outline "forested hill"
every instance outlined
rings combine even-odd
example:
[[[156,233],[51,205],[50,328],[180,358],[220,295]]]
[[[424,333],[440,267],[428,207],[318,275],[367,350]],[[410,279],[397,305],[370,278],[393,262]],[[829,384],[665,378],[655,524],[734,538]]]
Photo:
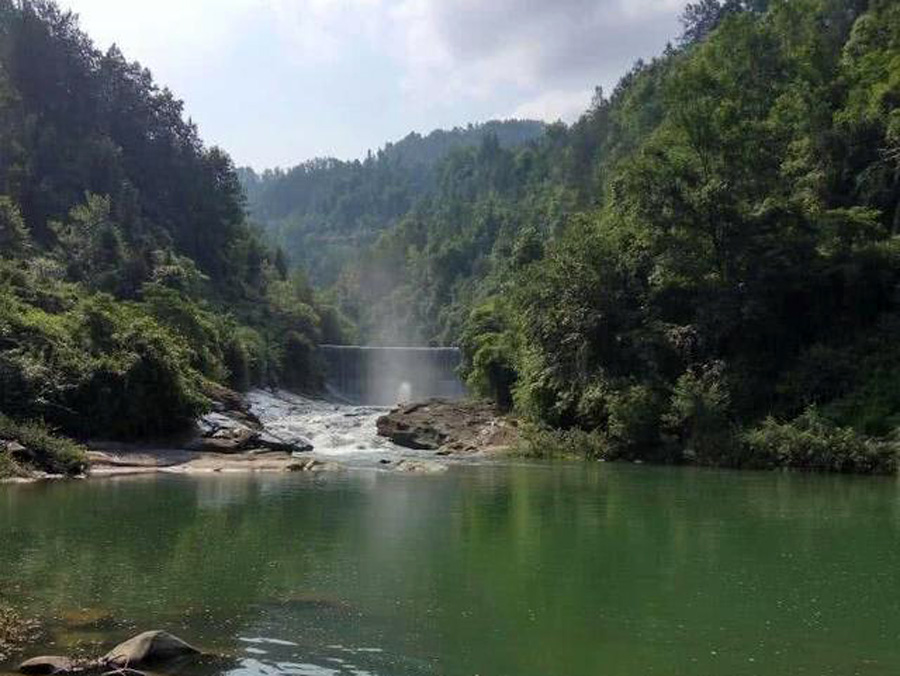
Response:
[[[794,465],[835,470],[880,471],[894,466],[893,438],[900,423],[900,15],[900,3],[887,0],[703,0],[688,6],[682,40],[649,63],[638,63],[609,94],[600,93],[576,125],[551,125],[540,139],[516,148],[492,143],[454,151],[436,166],[436,191],[410,208],[364,252],[345,264],[333,292],[370,341],[461,344],[468,358],[467,375],[474,392],[491,395],[541,424],[587,433],[573,448],[613,457],[763,466]],[[300,240],[284,240],[297,259],[319,255]],[[335,205],[354,198],[355,190],[327,192]],[[397,214],[408,202],[393,203],[388,189],[378,194]]]
[[[275,242],[283,246],[295,264],[307,270],[313,281],[320,285],[333,284],[345,263],[354,259],[359,248],[367,245],[417,203],[434,192],[440,176],[437,168],[441,161],[454,151],[479,146],[488,139],[503,148],[512,149],[539,138],[545,129],[544,123],[526,120],[495,121],[449,130],[436,130],[425,136],[413,132],[397,143],[390,143],[362,161],[343,161],[331,158],[314,159],[287,170],[268,170],[260,175],[249,168],[240,168],[239,175],[247,196],[249,212],[254,220],[264,226]]]
[[[255,382],[278,382],[303,387],[315,380],[309,357],[332,315],[316,305],[302,278],[289,278],[284,263],[245,222],[241,184],[226,152],[204,146],[194,125],[184,119],[181,101],[154,82],[149,72],[114,48],[100,53],[78,26],[76,18],[46,0],[0,1],[0,427],[7,431],[17,420],[40,419],[78,436],[128,437],[164,434],[180,429],[208,406],[221,384],[243,387]]]

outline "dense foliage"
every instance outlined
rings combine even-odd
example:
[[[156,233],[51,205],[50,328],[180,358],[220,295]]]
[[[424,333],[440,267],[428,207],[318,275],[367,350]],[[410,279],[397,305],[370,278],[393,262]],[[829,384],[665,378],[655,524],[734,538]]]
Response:
[[[486,136],[479,146],[457,149],[437,165],[437,187],[398,218],[363,255],[346,265],[331,292],[370,340],[461,344],[467,356],[466,374],[473,390],[510,404],[541,425],[590,433],[608,457],[758,466],[789,465],[838,470],[889,471],[895,464],[889,442],[900,420],[900,86],[900,4],[885,0],[704,0],[688,6],[683,40],[650,63],[638,63],[609,96],[599,90],[590,108],[574,126],[551,125],[539,140],[509,148]]]
[[[269,170],[259,175],[249,168],[240,169],[239,174],[247,194],[250,213],[288,254],[292,263],[307,270],[313,283],[324,286],[333,284],[344,266],[355,259],[360,248],[370,245],[379,234],[391,226],[425,196],[433,194],[440,177],[438,168],[442,160],[456,149],[477,146],[488,136],[504,147],[516,147],[541,136],[544,123],[524,120],[490,121],[448,131],[437,130],[424,137],[414,132],[397,143],[390,143],[362,161],[342,161],[331,158],[314,159],[287,170]]]
[[[220,385],[243,387],[260,382],[277,382],[298,387],[315,386],[313,351],[322,334],[340,330],[338,315],[318,305],[301,274],[290,276],[282,261],[245,222],[243,195],[232,161],[221,149],[204,147],[193,124],[183,118],[181,101],[155,84],[149,72],[113,48],[101,54],[78,28],[76,18],[48,0],[0,0],[0,411],[16,420],[41,419],[74,436],[136,437],[176,432],[207,406]]]
[[[76,475],[84,472],[87,466],[86,449],[71,440],[56,435],[44,425],[39,423],[17,423],[0,414],[0,438],[4,439],[4,447],[0,453],[0,478],[21,477],[28,477],[33,470],[39,469],[60,475]]]

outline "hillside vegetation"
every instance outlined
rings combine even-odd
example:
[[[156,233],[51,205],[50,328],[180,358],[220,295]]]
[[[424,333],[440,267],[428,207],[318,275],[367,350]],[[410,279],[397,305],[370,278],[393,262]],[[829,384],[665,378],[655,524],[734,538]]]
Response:
[[[262,224],[270,238],[288,251],[293,265],[306,269],[312,282],[326,287],[336,281],[343,267],[356,259],[359,250],[372,244],[379,234],[394,224],[416,204],[433,193],[441,179],[441,162],[456,150],[478,145],[488,138],[504,147],[513,148],[540,137],[545,125],[537,121],[509,120],[489,122],[448,131],[437,130],[425,136],[413,133],[396,143],[390,143],[362,161],[343,161],[331,158],[314,159],[287,170],[268,170],[259,175],[249,168],[238,169],[248,200],[248,207],[252,218]]]
[[[339,325],[334,313],[318,305],[302,275],[289,276],[283,261],[245,221],[243,195],[232,161],[221,149],[205,147],[174,94],[155,84],[149,72],[113,48],[101,54],[81,31],[74,17],[47,0],[0,0],[0,407],[3,439],[37,439],[38,428],[22,421],[37,420],[77,437],[134,438],[178,432],[210,404],[223,385],[239,388],[270,381],[301,388],[315,386],[314,344]]]
[[[599,90],[591,107],[574,126],[550,125],[538,140],[507,146],[488,134],[479,144],[456,149],[436,164],[434,186],[400,215],[373,213],[367,234],[378,238],[359,255],[338,260],[339,276],[329,293],[357,323],[363,338],[375,342],[461,344],[467,357],[465,374],[474,392],[492,397],[534,421],[537,453],[561,433],[541,436],[541,428],[582,435],[584,452],[604,457],[762,467],[787,465],[844,471],[893,471],[895,459],[893,440],[900,418],[900,55],[900,4],[886,0],[703,0],[688,7],[681,42],[650,63],[638,63],[610,94]],[[301,241],[283,240],[292,259],[318,255]],[[349,189],[326,193],[338,203],[357,194]]]

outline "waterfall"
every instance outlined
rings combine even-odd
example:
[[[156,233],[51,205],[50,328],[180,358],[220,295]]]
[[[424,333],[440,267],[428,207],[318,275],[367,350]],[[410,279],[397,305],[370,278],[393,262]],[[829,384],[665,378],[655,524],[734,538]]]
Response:
[[[342,346],[324,345],[318,348],[326,367],[326,384],[330,392],[352,403],[366,405],[391,405],[402,402],[438,397],[456,399],[463,397],[466,392],[456,372],[460,362],[460,351],[455,348]]]

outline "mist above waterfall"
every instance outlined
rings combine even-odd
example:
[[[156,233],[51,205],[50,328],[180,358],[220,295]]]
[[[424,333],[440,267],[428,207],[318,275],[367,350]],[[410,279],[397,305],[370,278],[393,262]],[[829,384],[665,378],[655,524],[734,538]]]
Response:
[[[326,364],[326,384],[331,394],[353,403],[385,406],[435,397],[456,399],[464,396],[464,388],[456,373],[460,360],[460,351],[456,348],[337,346],[323,345],[319,350]]]

